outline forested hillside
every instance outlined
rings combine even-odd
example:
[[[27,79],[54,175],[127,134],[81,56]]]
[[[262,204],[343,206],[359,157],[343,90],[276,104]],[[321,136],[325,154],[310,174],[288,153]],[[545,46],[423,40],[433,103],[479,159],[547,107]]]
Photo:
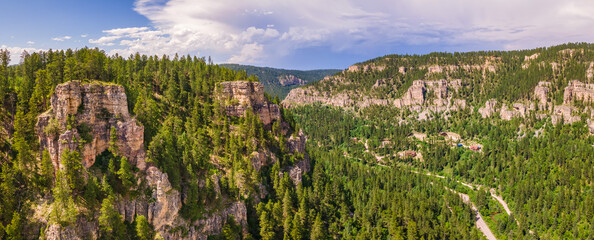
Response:
[[[237,71],[244,71],[249,75],[258,77],[259,81],[263,84],[266,91],[270,96],[278,96],[282,100],[284,99],[291,89],[323,79],[324,77],[332,75],[340,71],[337,69],[327,69],[303,71],[299,70],[291,70],[251,66],[247,65],[229,64],[221,64],[221,66]]]
[[[0,239],[309,239],[369,239],[373,238],[408,239],[481,239],[481,234],[474,226],[474,212],[454,193],[455,184],[416,174],[405,168],[378,168],[356,162],[339,150],[330,150],[306,139],[291,112],[265,96],[263,87],[256,77],[215,65],[200,58],[185,56],[107,56],[101,49],[85,49],[24,53],[20,65],[8,66],[11,57],[7,50],[0,51],[0,116],[2,120],[0,131]]]
[[[531,50],[502,52],[436,53],[425,55],[389,55],[354,65],[332,77],[292,91],[282,103],[290,107],[297,125],[310,137],[309,142],[321,150],[341,153],[341,157],[374,169],[400,169],[417,175],[430,175],[434,181],[443,181],[460,186],[457,190],[468,194],[497,239],[588,239],[594,237],[594,189],[591,184],[594,177],[594,105],[594,44],[566,44],[558,46]]]

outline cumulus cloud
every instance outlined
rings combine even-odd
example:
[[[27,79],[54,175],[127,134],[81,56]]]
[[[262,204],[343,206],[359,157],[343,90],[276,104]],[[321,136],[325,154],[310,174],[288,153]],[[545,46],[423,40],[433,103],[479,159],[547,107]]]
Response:
[[[43,49],[41,49],[29,47],[11,47],[4,45],[0,45],[0,49],[5,49],[9,51],[11,56],[10,55],[11,58],[10,65],[17,64],[21,61],[21,56],[22,56],[24,52],[30,53],[42,51],[46,51]]]
[[[65,36],[61,37],[55,37],[51,39],[55,41],[59,41],[61,42],[65,40],[68,40],[72,38],[71,36]]]
[[[362,51],[359,49],[389,49],[395,45],[415,46],[424,45],[444,46],[469,44],[491,46],[508,49],[539,47],[573,41],[593,41],[594,32],[586,30],[594,28],[594,2],[589,0],[554,1],[550,0],[487,0],[483,1],[467,0],[428,0],[408,1],[372,0],[368,1],[346,0],[317,1],[313,0],[214,0],[137,0],[134,5],[136,11],[150,20],[153,27],[134,27],[105,30],[102,37],[88,42],[104,46],[115,45],[111,53],[130,54],[136,52],[151,54],[184,54],[211,55],[221,60],[242,63],[269,63],[279,58],[288,57],[298,49],[323,46],[335,52]]]
[[[36,43],[32,41],[28,41],[27,44],[32,45]]]

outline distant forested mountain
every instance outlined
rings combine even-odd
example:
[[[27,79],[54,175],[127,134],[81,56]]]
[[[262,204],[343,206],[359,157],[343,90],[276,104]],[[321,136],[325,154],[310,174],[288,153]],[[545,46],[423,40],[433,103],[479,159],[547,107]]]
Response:
[[[352,65],[345,71],[317,82],[292,90],[282,103],[290,109],[296,122],[309,138],[308,143],[315,151],[336,153],[342,157],[375,169],[394,168],[434,177],[431,183],[445,180],[448,184],[459,184],[456,190],[468,194],[496,239],[590,239],[594,238],[594,98],[594,45],[587,43],[572,43],[549,47],[517,51],[492,51],[457,53],[433,53],[425,55],[388,55]]]
[[[278,96],[281,100],[284,99],[290,90],[303,85],[320,80],[327,76],[332,75],[340,71],[337,69],[324,69],[303,71],[299,70],[292,70],[253,66],[233,64],[221,64],[220,66],[237,71],[245,70],[248,75],[257,76],[263,85],[266,92],[273,97]]]

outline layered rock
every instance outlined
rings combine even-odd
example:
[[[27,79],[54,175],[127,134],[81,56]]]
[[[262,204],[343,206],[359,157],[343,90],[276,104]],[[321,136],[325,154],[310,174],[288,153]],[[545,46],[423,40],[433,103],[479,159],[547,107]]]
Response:
[[[370,64],[364,65],[353,65],[348,67],[347,72],[368,71],[371,70],[377,71],[381,71],[385,70],[386,66],[384,65],[378,65],[374,63]]]
[[[262,84],[258,82],[240,81],[234,81],[230,82],[224,82],[220,83],[220,99],[226,101],[224,107],[228,116],[242,117],[248,109],[252,109],[254,113],[258,114],[264,124],[265,125],[269,125],[276,121],[280,121],[281,117],[279,106],[268,101],[265,96]]]
[[[167,175],[154,166],[146,166],[143,142],[143,129],[128,112],[127,101],[123,87],[99,82],[85,83],[74,81],[58,85],[51,102],[53,108],[39,116],[36,130],[39,135],[41,150],[48,149],[57,165],[60,161],[60,153],[66,149],[82,149],[83,164],[86,168],[93,165],[95,156],[107,149],[110,138],[110,129],[115,127],[118,137],[116,143],[120,155],[125,156],[138,167],[136,187],[150,191],[152,195],[142,195],[134,197],[124,196],[118,197],[115,207],[126,221],[132,222],[137,215],[144,215],[159,235],[166,239],[207,239],[209,235],[220,233],[229,215],[234,217],[235,221],[241,225],[245,233],[247,229],[247,211],[245,205],[241,202],[230,203],[227,207],[209,214],[204,214],[201,220],[191,222],[181,217],[179,212],[181,208],[183,199],[182,194],[171,186]],[[80,214],[75,224],[65,227],[50,223],[44,232],[47,239],[97,239],[99,230],[98,222]],[[248,96],[237,93],[234,96],[243,101],[250,101],[251,106],[258,106],[265,99],[262,91],[256,87],[255,94]],[[49,223],[47,214],[39,213],[37,218],[43,223]],[[85,124],[85,128],[78,129],[74,127],[64,130],[69,125],[78,125]],[[188,229],[188,235],[175,230],[181,228]],[[92,140],[86,143],[82,140],[90,136]]]
[[[550,92],[549,87],[552,84],[549,82],[542,82],[541,80],[535,88],[534,93],[534,97],[538,100],[539,106],[540,108],[544,108],[544,106],[546,106],[549,100],[548,98],[549,90]]]
[[[511,109],[507,107],[508,106],[504,103],[501,109],[500,113],[501,119],[506,120],[510,120],[515,117],[526,117],[529,112],[534,110],[535,109],[534,104],[513,103]]]
[[[400,108],[407,106],[416,105],[424,105],[426,98],[426,93],[430,91],[434,93],[435,97],[433,100],[433,104],[439,106],[447,105],[448,103],[447,99],[451,96],[452,90],[457,91],[461,86],[461,80],[448,81],[444,80],[429,81],[421,80],[412,81],[414,82],[411,87],[406,91],[402,97],[393,101],[393,105]]]
[[[577,80],[572,80],[569,84],[565,89],[563,101],[564,104],[571,104],[575,101],[594,102],[594,84],[586,84],[581,82]]]
[[[144,129],[129,113],[125,89],[121,86],[98,82],[85,83],[77,81],[71,81],[57,86],[51,98],[51,109],[40,115],[35,128],[40,141],[40,152],[47,149],[55,166],[59,166],[61,153],[66,149],[77,150],[81,148],[81,155],[83,159],[83,165],[87,168],[94,164],[95,157],[108,148],[110,139],[110,128],[115,127],[117,134],[116,144],[119,149],[119,154],[127,157],[131,164],[135,164],[140,169],[145,169],[145,155],[143,143]],[[75,128],[67,129],[69,115],[72,120],[76,122],[79,129]],[[82,141],[86,138],[88,142]],[[45,129],[49,127],[54,129]],[[53,122],[52,126],[48,125]]]
[[[305,85],[306,83],[306,82],[299,78],[293,75],[283,75],[278,77],[279,82],[282,86],[297,85]]]
[[[479,112],[483,118],[489,117],[493,115],[496,111],[497,100],[495,99],[491,99],[486,102],[484,107],[479,108]]]

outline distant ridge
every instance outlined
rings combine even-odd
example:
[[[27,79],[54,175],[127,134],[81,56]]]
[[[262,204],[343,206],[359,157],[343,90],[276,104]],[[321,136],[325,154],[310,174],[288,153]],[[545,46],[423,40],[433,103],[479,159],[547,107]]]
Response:
[[[253,75],[257,76],[263,85],[266,92],[273,97],[278,96],[282,100],[286,97],[290,90],[306,84],[318,81],[329,75],[333,75],[342,70],[336,69],[324,69],[301,71],[303,70],[292,70],[252,66],[248,65],[230,64],[220,64],[220,66],[234,70],[244,70],[249,75]]]

